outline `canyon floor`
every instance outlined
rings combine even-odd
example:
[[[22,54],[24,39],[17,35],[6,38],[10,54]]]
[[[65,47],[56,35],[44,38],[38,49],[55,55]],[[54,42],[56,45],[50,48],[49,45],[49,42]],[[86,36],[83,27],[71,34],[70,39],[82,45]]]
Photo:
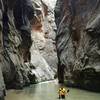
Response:
[[[58,84],[56,80],[55,81],[45,82],[33,85],[32,85],[29,87],[27,87],[22,90],[11,90],[7,91],[7,95],[5,100],[58,100],[58,94],[57,92],[60,86]],[[70,91],[68,95],[67,95],[65,100],[100,100],[100,93],[89,92],[89,91],[78,89],[72,88],[68,88]]]

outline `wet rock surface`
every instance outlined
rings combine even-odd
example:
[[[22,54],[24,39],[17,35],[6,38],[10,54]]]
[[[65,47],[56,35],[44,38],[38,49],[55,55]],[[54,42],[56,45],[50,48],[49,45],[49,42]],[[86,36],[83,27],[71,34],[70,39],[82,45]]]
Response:
[[[67,80],[68,85],[73,86],[75,86],[85,88],[90,90],[99,91],[100,91],[100,57],[99,50],[100,48],[99,43],[100,35],[99,37],[100,29],[100,0],[57,0],[56,6],[55,9],[55,15],[57,27],[56,42],[57,51],[59,63],[58,64],[58,72],[59,82],[62,83],[65,81],[63,80]]]

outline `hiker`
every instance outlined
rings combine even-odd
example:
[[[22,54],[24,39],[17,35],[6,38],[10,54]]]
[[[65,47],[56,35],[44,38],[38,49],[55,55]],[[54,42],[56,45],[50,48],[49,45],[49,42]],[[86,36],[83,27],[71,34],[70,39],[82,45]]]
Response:
[[[68,94],[69,90],[66,91],[66,89],[62,87],[58,89],[60,90],[58,91],[59,95],[59,100],[60,98],[65,99],[65,96],[67,92]]]

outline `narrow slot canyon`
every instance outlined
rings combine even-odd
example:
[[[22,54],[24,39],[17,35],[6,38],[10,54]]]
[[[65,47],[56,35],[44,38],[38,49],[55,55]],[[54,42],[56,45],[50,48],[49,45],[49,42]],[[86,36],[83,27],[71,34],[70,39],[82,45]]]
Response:
[[[100,0],[0,0],[0,100],[33,100],[31,99],[38,100],[53,100],[58,99],[58,91],[60,87],[68,88],[69,90],[68,97],[66,94],[66,100],[83,100],[84,98],[90,100],[99,100],[100,96],[100,40]]]

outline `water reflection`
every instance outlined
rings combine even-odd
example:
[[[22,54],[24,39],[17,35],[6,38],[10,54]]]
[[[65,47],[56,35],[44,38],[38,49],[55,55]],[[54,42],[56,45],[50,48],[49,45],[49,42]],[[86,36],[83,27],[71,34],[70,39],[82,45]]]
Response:
[[[58,99],[58,95],[57,92],[59,88],[59,84],[58,86],[57,81],[53,81],[53,82],[42,83],[40,84],[32,85],[29,87],[24,88],[26,89],[20,90],[9,90],[7,93],[6,100],[54,100]],[[95,93],[83,90],[70,88],[70,92],[69,93],[67,97],[66,95],[66,100],[100,100],[100,93]]]

